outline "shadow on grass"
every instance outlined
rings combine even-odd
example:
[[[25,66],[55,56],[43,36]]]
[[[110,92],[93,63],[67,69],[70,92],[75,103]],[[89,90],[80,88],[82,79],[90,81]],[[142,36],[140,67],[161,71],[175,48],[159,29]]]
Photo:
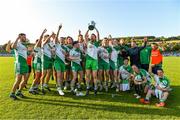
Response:
[[[77,97],[72,95],[73,94],[68,93],[60,99],[55,98],[48,99],[44,97],[50,96],[59,97],[60,97],[56,91],[54,90],[53,90],[42,98],[37,98],[37,96],[33,97],[26,97],[25,99],[21,99],[21,101],[26,102],[32,102],[34,105],[35,103],[47,105],[60,106],[76,108],[78,107],[86,109],[98,110],[107,111],[120,112],[124,112],[128,114],[143,114],[152,115],[169,116],[173,116],[180,117],[180,113],[179,115],[180,109],[180,102],[177,102],[180,100],[179,93],[176,91],[180,91],[180,86],[172,86],[173,90],[171,93],[173,95],[170,95],[168,100],[167,103],[168,104],[166,108],[152,108],[148,105],[146,108],[144,105],[140,105],[140,103],[136,99],[132,97],[132,93],[126,93],[116,94],[118,95],[114,98],[110,97],[112,93],[103,93],[103,92],[95,97],[93,95],[81,97]],[[104,104],[102,103],[103,101],[107,102],[111,102],[128,103],[133,105],[129,105],[125,106],[121,104],[115,104],[117,103],[111,104]],[[152,103],[154,104],[157,99],[153,98],[152,97],[153,101]],[[71,98],[74,100],[67,100],[63,98]],[[99,101],[101,103],[99,103],[95,101]],[[84,100],[82,101],[77,101],[79,100]],[[88,102],[85,101],[88,100]],[[94,104],[93,102],[94,100]]]
[[[175,110],[168,110],[164,108],[152,108],[141,106],[133,106],[113,105],[102,104],[92,103],[79,102],[61,101],[57,101],[55,102],[50,100],[44,99],[43,100],[31,98],[21,100],[24,102],[31,102],[40,104],[56,106],[71,107],[72,109],[75,108],[87,109],[96,110],[102,110],[102,112],[105,111],[120,112],[130,114],[143,114],[152,115],[169,116],[173,116],[180,117],[179,112]]]

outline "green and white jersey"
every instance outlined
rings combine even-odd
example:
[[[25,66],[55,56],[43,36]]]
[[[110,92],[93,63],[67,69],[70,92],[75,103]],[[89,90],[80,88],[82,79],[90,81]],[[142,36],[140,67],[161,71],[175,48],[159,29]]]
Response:
[[[79,43],[79,49],[82,51],[80,52],[84,52],[84,43]]]
[[[111,46],[112,51],[111,54],[110,58],[113,62],[117,63],[118,59],[118,55],[120,51],[119,47],[117,46]]]
[[[130,65],[122,65],[119,69],[119,71],[120,75],[123,80],[128,80],[129,79],[132,72],[132,69]]]
[[[61,44],[57,43],[55,46],[56,52],[55,50],[56,57],[57,57],[63,61],[65,64],[65,54],[64,56],[63,52],[67,52],[63,49]]]
[[[51,48],[51,49],[55,48],[55,43],[51,40],[50,39],[49,45]]]
[[[70,56],[79,58],[76,60],[72,60],[71,65],[73,62],[79,64],[80,66],[81,58],[81,54],[80,49],[73,48],[70,52]]]
[[[151,83],[152,82],[151,75],[144,69],[140,69],[140,71],[144,73],[145,77],[147,80],[147,82]]]
[[[67,49],[66,45],[62,44],[61,45],[62,49],[67,52],[68,52]]]
[[[86,53],[86,49],[84,48],[85,44],[84,42],[80,43],[79,44],[79,48],[81,52],[82,58],[82,62],[86,62],[84,61],[85,59]]]
[[[158,75],[158,79],[156,81],[156,87],[158,84],[159,87],[164,88],[169,88],[170,87],[170,83],[169,79],[165,76],[164,75],[161,79]]]
[[[140,72],[138,73],[134,72],[135,76],[135,80],[139,81],[143,81],[143,77],[145,77],[148,83],[151,83],[152,81],[150,74],[145,70],[144,69],[140,69]]]
[[[104,47],[102,46],[97,48],[100,50],[98,50],[99,52],[98,51],[100,59],[106,62],[107,63],[109,63],[109,58],[105,58],[110,56],[110,52],[111,52],[109,47]]]
[[[67,52],[69,53],[72,48],[73,48],[72,45],[65,45]]]
[[[52,54],[51,53],[51,48],[49,43],[47,43],[43,45],[42,50],[42,55],[44,55],[50,58],[51,58]]]
[[[152,81],[151,75],[146,71],[147,70],[141,69],[144,70],[146,73],[146,78],[148,83],[151,83]]]
[[[98,60],[98,50],[99,42],[97,41],[93,42],[93,43],[89,41],[87,44],[87,51],[86,55],[87,57],[85,58],[89,59],[89,57],[92,58],[96,60]]]
[[[139,69],[139,73],[134,72],[135,78],[136,81],[141,82],[143,81],[143,77],[146,77],[146,71],[143,69]]]
[[[39,47],[38,47],[34,48],[35,55],[34,60],[34,61],[32,62],[37,63],[41,62],[41,54],[42,56],[41,52],[41,48]]]
[[[16,63],[24,63],[25,62],[26,64],[27,56],[27,48],[22,42],[18,42],[17,45],[16,49],[14,49],[15,55]]]
[[[55,49],[56,51],[55,46],[55,44],[52,39],[51,41],[50,39],[49,46],[51,50],[51,57],[53,57],[54,59],[55,55]]]

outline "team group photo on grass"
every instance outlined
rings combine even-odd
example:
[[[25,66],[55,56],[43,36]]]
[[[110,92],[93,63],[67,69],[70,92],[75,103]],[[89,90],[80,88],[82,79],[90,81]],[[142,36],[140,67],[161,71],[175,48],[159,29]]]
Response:
[[[8,40],[1,42],[5,44],[0,45],[0,88],[1,92],[0,119],[122,119],[180,119],[180,105],[179,103],[180,79],[179,75],[180,71],[180,37],[178,33],[179,28],[175,29],[177,34],[167,37],[162,36],[160,37],[150,36],[153,32],[144,26],[143,30],[146,30],[148,34],[142,35],[129,35],[123,36],[114,34],[112,30],[102,27],[111,24],[115,27],[112,21],[105,23],[98,18],[91,17],[94,18],[78,24],[78,27],[75,25],[70,27],[70,21],[74,24],[80,19],[73,21],[73,17],[69,22],[62,18],[56,21],[57,24],[53,23],[54,27],[39,23],[39,28],[35,27],[36,31],[29,23],[29,28],[22,25],[21,32],[12,32],[11,39],[6,36]],[[101,5],[108,6],[111,4],[118,7],[120,3],[131,7],[138,3],[143,5],[152,4],[161,2],[154,2],[150,0],[146,2],[137,0],[135,4],[133,0],[125,1],[114,1],[113,3],[98,1],[87,1],[89,2],[72,1],[65,2],[62,1],[37,1],[42,8],[37,7],[33,0],[28,0],[28,3],[16,0],[14,9],[18,11],[17,7],[25,4],[23,8],[30,13],[24,16],[28,18],[19,17],[17,23],[22,19],[27,20],[32,14],[28,11],[34,5],[33,12],[36,8],[39,13],[46,7],[53,6],[55,10],[59,10],[55,6],[56,2],[58,4],[62,3],[61,8],[68,3],[68,5],[72,4],[72,7],[81,7],[86,10],[89,4],[97,3],[97,9],[99,4],[105,10]],[[162,3],[165,9],[169,3],[178,5],[179,2],[174,2],[167,1]],[[72,28],[76,26],[71,37],[72,31],[68,32],[67,28]],[[107,19],[115,19],[104,13],[99,12],[106,15]],[[27,29],[32,27],[32,31],[27,33]],[[120,32],[124,30],[119,28],[115,31]],[[69,14],[73,14],[74,9],[70,10]],[[52,18],[47,19],[49,25]],[[164,31],[161,27],[157,29]],[[117,8],[121,10],[126,8]],[[5,2],[2,4],[9,4]]]
[[[68,90],[68,86],[72,95],[80,96],[84,96],[82,92],[82,86],[85,86],[86,90],[86,97],[92,89],[95,97],[98,93],[98,91],[103,91],[108,92],[109,89],[115,88],[115,92],[134,90],[134,94],[135,98],[140,99],[140,103],[149,104],[151,96],[154,95],[160,100],[155,106],[161,107],[165,107],[165,102],[171,90],[169,78],[165,77],[162,65],[162,60],[163,58],[162,53],[163,49],[156,43],[148,44],[148,40],[145,36],[143,46],[137,46],[136,42],[132,40],[129,47],[125,44],[123,39],[119,40],[113,39],[110,35],[102,40],[100,40],[100,35],[98,30],[95,26],[94,21],[92,21],[85,35],[85,40],[79,29],[78,41],[74,41],[72,37],[69,36],[65,38],[59,38],[59,34],[62,27],[60,24],[56,35],[54,32],[50,35],[46,34],[46,28],[41,34],[39,39],[37,39],[33,49],[28,50],[28,44],[26,40],[26,33],[20,33],[17,38],[16,41],[7,45],[7,50],[14,52],[15,62],[15,72],[16,76],[10,96],[14,100],[25,97],[22,92],[23,88],[26,87],[30,73],[34,70],[34,79],[28,93],[35,94],[39,94],[40,90],[44,96],[47,91],[51,92],[51,88],[47,85],[51,77],[53,77],[60,96],[66,95],[63,90]],[[97,36],[93,33],[89,36],[89,31],[95,29]]]

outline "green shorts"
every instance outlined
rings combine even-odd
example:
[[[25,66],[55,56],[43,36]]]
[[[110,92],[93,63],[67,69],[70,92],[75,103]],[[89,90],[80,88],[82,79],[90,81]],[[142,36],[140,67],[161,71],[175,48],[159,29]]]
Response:
[[[118,70],[118,64],[114,62],[111,60],[110,61],[110,70]]]
[[[29,69],[28,64],[27,66],[27,61],[24,57],[20,56],[17,56],[15,63],[15,74],[23,74],[21,75],[28,73]]]
[[[33,67],[35,71],[40,72],[41,72],[41,63],[33,63]]]
[[[65,70],[71,70],[71,65],[69,64],[67,65],[65,65]]]
[[[75,72],[79,71],[83,71],[82,66],[74,62],[72,62],[71,67],[72,71]]]
[[[59,58],[57,56],[54,62],[54,67],[57,72],[61,71],[59,72],[65,72],[65,63]]]
[[[29,70],[27,63],[26,62],[24,63],[15,63],[15,74],[24,74],[28,73],[28,68]]]
[[[44,55],[42,57],[42,70],[45,70],[52,69],[53,63],[52,59]]]
[[[96,60],[92,58],[90,59],[86,59],[86,62],[85,69],[90,70],[98,70],[98,60]]]
[[[123,84],[128,84],[129,82],[129,80],[125,79],[123,80],[121,80],[120,83]]]
[[[35,59],[33,63],[33,69],[38,72],[41,72],[41,63],[42,65],[41,60],[40,58],[35,58]]]
[[[100,60],[98,64],[98,65],[99,70],[109,70],[110,68],[110,64],[104,61],[105,60]]]
[[[145,85],[150,86],[151,86],[151,82],[147,81],[145,84]]]

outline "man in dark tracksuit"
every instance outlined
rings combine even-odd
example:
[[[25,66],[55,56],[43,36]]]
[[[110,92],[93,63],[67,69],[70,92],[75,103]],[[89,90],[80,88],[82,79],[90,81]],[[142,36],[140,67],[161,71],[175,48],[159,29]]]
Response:
[[[137,46],[135,41],[132,41],[131,44],[131,48],[128,48],[127,50],[128,54],[130,57],[130,63],[131,67],[133,65],[136,65],[139,69],[141,67],[140,56],[140,51],[144,49],[146,46],[147,42],[147,38],[144,38],[144,45],[140,47]]]

